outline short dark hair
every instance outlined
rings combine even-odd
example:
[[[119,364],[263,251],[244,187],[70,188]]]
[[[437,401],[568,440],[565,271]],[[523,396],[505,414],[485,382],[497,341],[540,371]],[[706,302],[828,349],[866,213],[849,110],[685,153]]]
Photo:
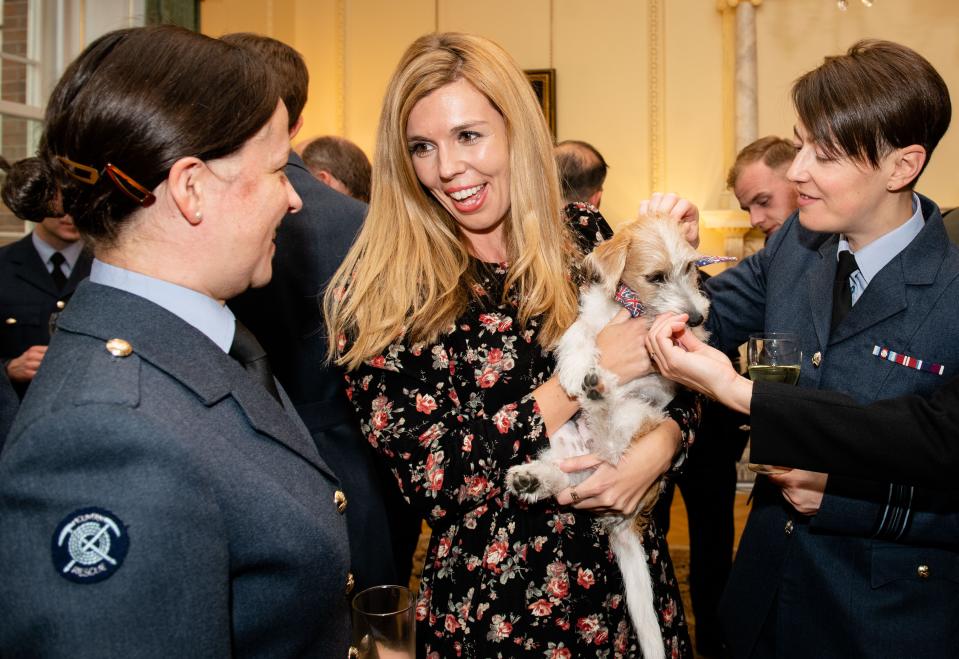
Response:
[[[844,55],[827,57],[822,65],[799,78],[792,88],[792,98],[799,118],[812,140],[830,157],[847,156],[876,168],[889,150],[916,144],[925,148],[928,162],[933,151],[948,127],[951,116],[951,104],[947,86],[935,68],[917,52],[903,45],[881,40],[863,40],[854,44]]]
[[[727,175],[726,184],[729,189],[733,189],[744,168],[754,162],[761,161],[772,170],[792,162],[796,153],[795,147],[788,140],[775,136],[766,136],[755,141],[746,146],[738,153],[735,161]]]
[[[314,174],[319,171],[325,170],[344,183],[354,197],[368,203],[370,199],[371,183],[371,164],[365,153],[354,143],[344,138],[335,136],[323,136],[313,140],[304,148],[302,156],[305,163]]]
[[[222,36],[221,40],[236,46],[248,49],[258,54],[273,71],[279,80],[281,97],[288,111],[290,129],[294,126],[299,119],[308,99],[309,73],[305,63],[299,52],[285,43],[273,38],[253,33],[233,33]]]
[[[82,234],[95,242],[113,242],[135,209],[141,207],[104,174],[105,165],[112,164],[150,191],[166,179],[175,161],[191,155],[206,161],[231,155],[270,121],[279,100],[278,85],[266,65],[246,50],[175,26],[153,26],[112,31],[92,42],[66,70],[53,91],[47,105],[43,135],[36,157],[15,162],[4,186],[17,186],[19,194],[3,194],[12,212],[24,219],[70,214]],[[79,181],[61,157],[100,175],[94,183]],[[34,188],[35,194],[21,193]]]
[[[566,140],[556,145],[555,153],[563,196],[566,202],[580,202],[584,201],[601,189],[607,176],[608,166],[601,154],[591,145],[585,142],[576,140]]]

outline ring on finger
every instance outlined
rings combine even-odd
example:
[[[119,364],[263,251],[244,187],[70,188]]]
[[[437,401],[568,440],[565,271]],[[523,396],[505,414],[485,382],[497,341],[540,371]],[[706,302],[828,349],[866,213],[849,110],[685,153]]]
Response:
[[[576,504],[580,503],[581,499],[575,489],[571,489],[570,492],[570,496],[574,504]]]

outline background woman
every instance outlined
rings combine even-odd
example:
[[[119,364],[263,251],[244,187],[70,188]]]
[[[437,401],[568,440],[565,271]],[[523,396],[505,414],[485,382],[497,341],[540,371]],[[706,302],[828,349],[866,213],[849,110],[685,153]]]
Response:
[[[346,604],[348,553],[345,521],[335,502],[335,481],[285,396],[255,362],[262,353],[222,301],[270,279],[274,234],[283,215],[301,206],[283,173],[289,152],[287,113],[268,68],[242,49],[177,28],[159,27],[115,31],[93,42],[66,71],[50,98],[32,184],[17,190],[17,204],[47,207],[58,194],[96,256],[93,269],[59,319],[57,331],[0,456],[0,558],[13,568],[0,585],[0,654],[7,656],[347,656],[349,625]]]
[[[551,375],[554,365],[548,349],[575,317],[578,303],[574,262],[611,232],[602,217],[581,206],[564,219],[548,130],[526,79],[503,49],[482,38],[457,33],[420,37],[404,54],[388,88],[379,127],[370,210],[362,232],[328,290],[326,302],[332,348],[350,371],[348,390],[370,442],[389,463],[405,495],[433,528],[418,607],[418,641],[428,657],[508,657],[531,653],[556,657],[637,656],[639,651],[623,601],[621,579],[596,518],[575,508],[634,509],[642,492],[623,501],[597,495],[617,476],[647,484],[668,468],[680,440],[676,421],[668,421],[636,445],[618,471],[607,464],[577,490],[581,503],[571,509],[550,501],[530,506],[508,496],[503,485],[507,468],[532,458],[578,409]],[[688,656],[688,640],[676,583],[661,539],[653,529],[645,539],[667,651]],[[600,336],[604,365],[628,381],[648,367],[641,344],[645,324],[621,319]],[[686,409],[676,408],[673,416],[685,426]]]
[[[910,394],[931,395],[959,365],[959,251],[949,243],[937,204],[913,191],[952,115],[949,92],[939,73],[917,52],[890,42],[864,40],[801,77],[793,87],[796,156],[787,173],[799,192],[799,209],[757,254],[706,283],[713,304],[708,325],[717,348],[731,350],[754,332],[792,331],[800,335],[803,362],[798,387],[839,391],[861,405]],[[735,657],[798,656],[837,657],[944,656],[954,653],[959,634],[952,621],[959,617],[959,587],[955,531],[959,516],[954,498],[883,480],[878,474],[866,480],[797,469],[756,480],[753,505],[724,597],[722,616],[727,641]],[[753,426],[753,433],[806,433],[810,440],[829,444],[831,436],[845,431],[866,447],[874,442],[867,428],[843,423],[829,430],[819,417],[835,419],[836,412],[807,405],[804,417],[783,411],[795,428]],[[680,377],[682,360],[670,351],[671,318],[662,318],[653,326],[649,348],[664,372]],[[727,380],[739,401],[747,397],[742,380]],[[792,406],[792,397],[780,396],[776,405]],[[714,355],[683,339],[700,356]]]

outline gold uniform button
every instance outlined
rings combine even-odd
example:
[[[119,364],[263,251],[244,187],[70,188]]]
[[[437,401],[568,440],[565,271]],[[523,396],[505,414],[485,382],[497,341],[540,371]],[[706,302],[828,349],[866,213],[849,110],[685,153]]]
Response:
[[[794,529],[794,523],[791,519],[786,522],[784,530],[786,535],[791,535]]]
[[[348,572],[346,581],[345,594],[348,595],[352,592],[355,586],[355,578],[352,572]]]
[[[133,348],[131,344],[124,339],[114,338],[106,342],[105,347],[110,354],[116,357],[126,357],[133,353]]]
[[[14,325],[18,322],[16,318],[12,317],[8,317],[4,321],[6,325]]]
[[[336,490],[334,496],[334,502],[336,506],[338,513],[342,514],[345,512],[347,505],[347,498],[344,492],[340,490]]]
[[[930,569],[928,565],[923,564],[917,567],[917,574],[919,578],[924,579],[928,579],[930,573]]]
[[[58,300],[56,304],[56,308],[59,310],[63,310],[66,306],[66,302],[62,300]]]
[[[819,350],[812,355],[811,360],[813,366],[817,368],[821,365],[822,359],[822,354]]]

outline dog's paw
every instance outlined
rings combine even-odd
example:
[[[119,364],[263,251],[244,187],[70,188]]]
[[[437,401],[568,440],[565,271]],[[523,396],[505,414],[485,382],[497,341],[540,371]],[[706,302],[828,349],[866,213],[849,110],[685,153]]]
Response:
[[[522,500],[531,503],[537,501],[542,497],[538,495],[541,488],[541,482],[532,472],[528,465],[520,465],[509,468],[506,477],[506,484],[509,491],[517,496]]]
[[[605,391],[605,387],[599,374],[596,370],[590,370],[583,379],[582,388],[587,399],[592,400],[602,400]]]
[[[531,503],[539,501],[553,495],[565,486],[565,475],[555,466],[540,460],[537,460],[526,464],[513,466],[507,471],[506,478],[507,489],[524,501]]]

